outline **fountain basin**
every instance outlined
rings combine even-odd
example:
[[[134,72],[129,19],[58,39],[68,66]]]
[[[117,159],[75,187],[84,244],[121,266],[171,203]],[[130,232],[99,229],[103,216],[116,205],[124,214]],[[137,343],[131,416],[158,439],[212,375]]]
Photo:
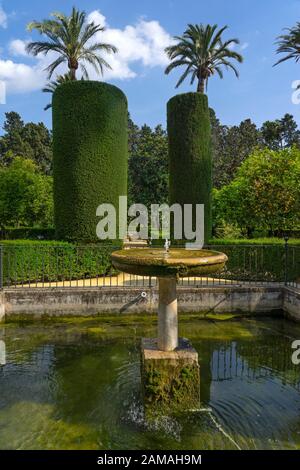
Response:
[[[164,249],[142,248],[116,251],[111,254],[113,266],[121,271],[131,274],[143,276],[158,277],[158,331],[157,338],[151,339],[145,337],[142,341],[142,361],[141,368],[142,384],[145,412],[150,416],[155,416],[158,412],[157,403],[164,402],[160,411],[163,415],[169,410],[187,410],[191,408],[197,408],[200,404],[199,392],[200,388],[200,378],[197,352],[192,348],[191,344],[178,337],[178,311],[176,285],[178,278],[183,277],[205,275],[219,271],[223,268],[227,260],[227,256],[220,252],[205,250],[190,250],[178,248],[168,249],[168,239]],[[178,390],[173,389],[176,382]]]
[[[144,276],[163,277],[185,277],[211,274],[222,270],[228,258],[225,254],[216,251],[206,250],[189,250],[181,248],[173,248],[168,251],[162,249],[144,248],[146,249],[137,248],[139,249],[122,250],[116,251],[112,253],[112,262],[114,267],[119,270],[131,274]]]

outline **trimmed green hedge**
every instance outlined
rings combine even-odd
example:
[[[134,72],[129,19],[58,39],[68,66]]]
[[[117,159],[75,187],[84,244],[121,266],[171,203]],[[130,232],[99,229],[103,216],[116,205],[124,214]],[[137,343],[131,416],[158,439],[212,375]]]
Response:
[[[44,282],[77,279],[87,279],[115,272],[111,264],[110,253],[121,246],[103,244],[77,245],[68,242],[17,240],[6,240],[1,242],[3,249],[3,277],[5,286],[31,282]],[[274,244],[264,245],[253,239],[251,244],[248,240],[236,240],[236,244],[229,243],[224,240],[218,240],[223,243],[211,243],[208,247],[227,254],[229,258],[226,269],[225,278],[240,281],[285,281],[285,248],[283,244],[272,240]],[[293,281],[300,278],[300,245],[295,242],[291,241],[288,250],[288,280]]]
[[[211,239],[209,243],[211,245],[272,245],[270,246],[277,245],[284,245],[285,243],[284,238],[278,238],[272,237],[270,238],[265,238],[243,239]],[[287,241],[289,246],[300,246],[300,238],[291,238]]]
[[[281,282],[285,280],[285,251],[284,240],[279,238],[264,238],[260,239],[236,239],[232,240],[220,239],[211,239],[207,245],[208,248],[218,251],[224,252],[228,257],[228,261],[226,265],[226,271],[223,276],[224,278],[243,281],[279,281]],[[300,278],[300,239],[290,239],[288,243],[288,270],[287,277],[290,282]],[[159,240],[153,240],[153,247],[162,247],[165,241],[161,239]],[[217,273],[216,278],[221,277]]]
[[[55,240],[55,232],[54,228],[36,228],[28,227],[30,228],[23,227],[25,228],[6,228],[0,231],[0,240],[18,240],[22,239],[37,240]]]
[[[229,245],[228,243],[210,244],[208,248],[225,253],[228,257],[228,261],[226,264],[226,272],[224,275],[225,278],[241,281],[272,281],[283,282],[285,279],[285,259],[286,253],[284,245],[278,243],[266,245],[256,243],[248,244],[244,243]],[[287,281],[294,281],[300,278],[300,245],[289,245],[287,255]]]
[[[127,195],[127,99],[121,90],[114,86],[105,83],[89,81],[76,81],[62,84],[56,90],[53,96],[53,167],[56,239],[73,241],[96,241],[96,227],[99,220],[96,216],[96,208],[103,203],[112,203],[117,209],[119,195]]]
[[[207,242],[211,236],[211,207],[212,173],[211,139],[210,124],[210,119],[207,96],[199,93],[186,93],[177,95],[170,99],[167,105],[168,134],[169,144],[169,164],[170,168],[169,185],[169,190],[170,204],[176,203],[183,204],[205,204],[205,241]]]
[[[112,267],[110,255],[117,247],[112,245],[96,244],[78,246],[67,242],[50,241],[46,242],[23,240],[13,241],[7,240],[0,243],[3,248],[3,276],[4,286],[33,282],[50,282],[77,279],[89,279],[104,275],[108,275],[115,272]]]

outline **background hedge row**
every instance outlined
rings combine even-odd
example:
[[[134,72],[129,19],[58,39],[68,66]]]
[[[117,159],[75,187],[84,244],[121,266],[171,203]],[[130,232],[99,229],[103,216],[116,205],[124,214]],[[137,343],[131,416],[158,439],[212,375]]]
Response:
[[[6,241],[1,242],[3,254],[3,276],[4,286],[34,282],[50,282],[79,279],[88,279],[110,274],[115,272],[111,265],[111,252],[119,247],[108,245],[104,245],[100,243],[96,245],[88,244],[80,246],[66,242],[38,242],[26,240]]]
[[[66,242],[50,242],[21,241],[5,241],[1,242],[3,253],[3,269],[4,285],[19,284],[31,282],[43,282],[94,278],[98,276],[109,275],[115,273],[111,264],[111,252],[120,246],[97,244],[77,245]],[[239,281],[285,281],[285,248],[283,243],[276,242],[272,245],[251,244],[237,243],[233,245],[223,240],[218,244],[210,245],[211,249],[219,250],[227,254],[229,259],[227,264],[226,271],[221,277]],[[300,244],[291,244],[288,248],[288,256],[287,260],[288,270],[287,275],[289,282],[300,278]]]

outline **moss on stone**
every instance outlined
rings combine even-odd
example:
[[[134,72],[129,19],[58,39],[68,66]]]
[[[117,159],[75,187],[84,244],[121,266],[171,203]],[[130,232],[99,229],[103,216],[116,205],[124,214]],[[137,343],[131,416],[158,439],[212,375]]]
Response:
[[[174,359],[167,358],[165,359],[145,359],[142,353],[141,369],[143,398],[146,418],[150,419],[160,415],[168,415],[199,408],[200,404],[200,379],[198,362],[189,360],[183,357]]]

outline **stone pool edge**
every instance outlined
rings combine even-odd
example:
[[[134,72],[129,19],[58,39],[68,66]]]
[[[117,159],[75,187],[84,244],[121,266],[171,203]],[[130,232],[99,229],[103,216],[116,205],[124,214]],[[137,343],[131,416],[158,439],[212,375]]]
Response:
[[[158,292],[156,288],[143,287],[137,288],[107,287],[103,288],[65,288],[25,288],[3,289],[0,293],[0,321],[13,319],[19,316],[24,316],[30,318],[37,318],[63,316],[90,316],[102,314],[111,314],[124,313],[128,314],[147,313],[156,313],[158,304]],[[241,286],[203,287],[199,288],[189,287],[178,287],[178,300],[180,312],[200,312],[210,314],[226,313],[241,314],[270,314],[283,310],[289,318],[300,322],[300,292],[294,289],[280,285],[274,286]]]

